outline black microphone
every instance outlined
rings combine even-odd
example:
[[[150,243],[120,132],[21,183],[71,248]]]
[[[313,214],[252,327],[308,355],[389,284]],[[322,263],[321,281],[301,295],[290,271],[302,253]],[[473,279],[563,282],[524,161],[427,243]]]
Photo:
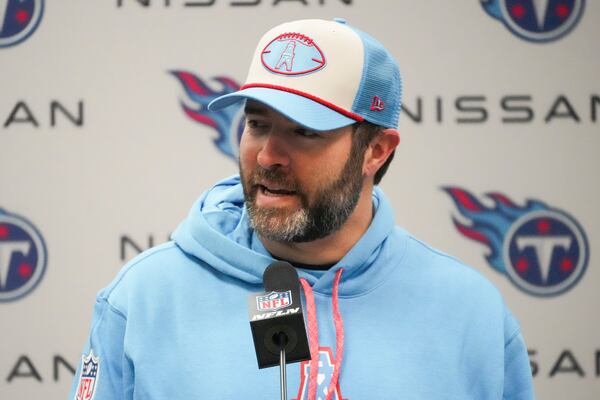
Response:
[[[285,363],[291,363],[309,359],[310,354],[302,309],[298,276],[297,271],[288,262],[276,261],[268,266],[263,275],[263,282],[265,293],[250,294],[248,304],[250,323],[259,369],[280,365],[281,349],[285,350]]]

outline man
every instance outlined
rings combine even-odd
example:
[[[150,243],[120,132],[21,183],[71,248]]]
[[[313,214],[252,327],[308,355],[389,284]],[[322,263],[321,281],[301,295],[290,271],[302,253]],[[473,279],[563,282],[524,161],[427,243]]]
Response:
[[[391,205],[377,186],[400,140],[396,129],[400,106],[401,78],[395,61],[379,42],[341,21],[302,20],[279,25],[266,33],[257,46],[246,83],[240,91],[216,99],[208,108],[217,109],[245,100],[246,125],[240,144],[240,176],[224,180],[205,192],[173,235],[173,241],[141,254],[125,266],[116,279],[98,295],[90,336],[70,396],[79,399],[278,399],[278,369],[257,369],[245,302],[249,294],[261,291],[263,270],[276,259],[289,261],[298,269],[307,305],[311,360],[288,367],[288,385],[292,399],[532,399],[533,395],[527,351],[518,326],[496,289],[475,271],[419,241],[395,225]]]

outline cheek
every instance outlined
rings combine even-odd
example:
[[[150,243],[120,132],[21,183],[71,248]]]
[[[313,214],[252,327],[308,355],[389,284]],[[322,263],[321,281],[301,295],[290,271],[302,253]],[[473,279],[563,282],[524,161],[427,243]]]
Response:
[[[318,177],[323,181],[328,182],[339,177],[343,170],[346,163],[350,157],[350,144],[343,143],[345,144],[338,146],[335,150],[327,152],[320,157],[320,162],[316,163],[313,163],[316,170],[317,177]]]
[[[258,151],[255,144],[250,140],[246,134],[243,134],[240,141],[239,154],[240,163],[243,168],[248,168],[246,167],[251,166],[256,163],[256,157]]]
[[[308,192],[317,192],[329,186],[339,178],[343,169],[345,160],[333,155],[329,156],[315,157],[308,158],[297,163],[298,167],[292,169],[294,174],[299,184]]]

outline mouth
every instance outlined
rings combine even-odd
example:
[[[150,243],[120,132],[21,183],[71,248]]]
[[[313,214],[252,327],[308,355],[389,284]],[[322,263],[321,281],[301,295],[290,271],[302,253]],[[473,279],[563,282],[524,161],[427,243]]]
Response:
[[[260,193],[266,196],[273,197],[278,197],[291,196],[296,194],[296,192],[292,190],[288,190],[284,188],[280,188],[275,186],[269,186],[261,184],[258,184],[257,186]]]

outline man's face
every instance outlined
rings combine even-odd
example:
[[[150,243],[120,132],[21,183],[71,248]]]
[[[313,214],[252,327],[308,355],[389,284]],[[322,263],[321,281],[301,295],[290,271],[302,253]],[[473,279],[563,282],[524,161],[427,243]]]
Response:
[[[287,119],[273,110],[256,102],[248,101],[246,108],[246,124],[240,146],[240,173],[251,224],[260,235],[269,240],[284,242],[306,242],[325,237],[339,229],[346,221],[357,204],[363,182],[362,168],[363,153],[355,150],[352,144],[352,126],[325,132],[311,131]]]

